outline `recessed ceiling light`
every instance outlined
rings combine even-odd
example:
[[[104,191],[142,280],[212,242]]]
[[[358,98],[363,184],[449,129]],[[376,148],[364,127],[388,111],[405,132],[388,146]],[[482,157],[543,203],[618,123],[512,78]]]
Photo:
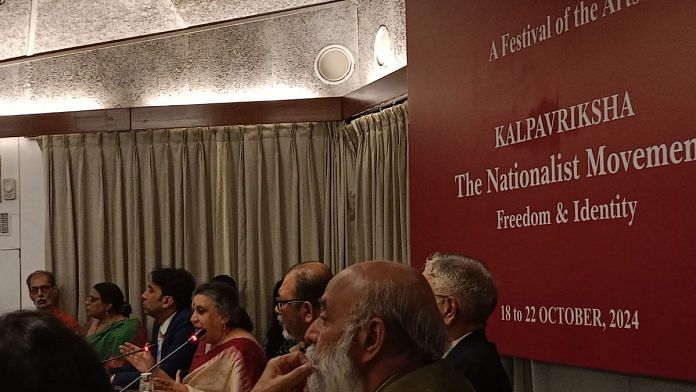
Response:
[[[320,50],[315,60],[314,66],[316,75],[325,83],[330,84],[340,84],[350,77],[354,68],[354,60],[353,56],[349,50],[343,46],[339,45],[328,45]]]

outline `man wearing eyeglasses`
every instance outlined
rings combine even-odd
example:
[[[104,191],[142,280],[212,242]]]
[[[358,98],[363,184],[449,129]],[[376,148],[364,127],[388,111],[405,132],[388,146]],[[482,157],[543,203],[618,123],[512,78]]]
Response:
[[[79,334],[82,329],[78,321],[73,316],[59,308],[58,297],[59,291],[55,283],[55,276],[50,272],[41,270],[37,270],[28,275],[26,281],[29,291],[29,295],[37,310],[49,313],[59,320],[71,330]]]
[[[445,324],[451,345],[443,356],[453,367],[463,373],[471,382],[477,392],[510,392],[511,387],[495,345],[486,338],[485,329],[488,318],[495,308],[497,301],[497,290],[492,276],[482,262],[456,254],[444,254],[436,253],[427,260],[423,274],[430,285],[435,296],[436,302]]]
[[[333,276],[331,270],[324,263],[314,261],[300,263],[294,266],[286,273],[278,292],[278,296],[274,301],[275,310],[283,327],[283,333],[286,338],[292,338],[300,343],[293,349],[305,348],[304,337],[306,331],[319,314],[318,300],[323,295],[327,285]]]

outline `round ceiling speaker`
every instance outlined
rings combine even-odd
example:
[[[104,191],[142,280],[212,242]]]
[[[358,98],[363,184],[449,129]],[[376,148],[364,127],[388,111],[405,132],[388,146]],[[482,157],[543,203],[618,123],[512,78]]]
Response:
[[[320,50],[315,60],[314,66],[316,75],[325,83],[330,84],[340,84],[350,77],[354,68],[354,59],[350,51],[342,45],[328,45]]]

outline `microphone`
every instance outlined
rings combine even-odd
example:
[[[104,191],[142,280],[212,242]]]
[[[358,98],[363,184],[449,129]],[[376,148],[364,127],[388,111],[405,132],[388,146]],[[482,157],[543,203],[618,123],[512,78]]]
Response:
[[[106,364],[114,360],[120,359],[131,355],[145,351],[149,351],[153,348],[157,346],[156,344],[146,344],[146,345],[141,348],[141,349],[128,353],[124,354],[104,360],[100,363],[105,364]]]
[[[194,334],[186,341],[192,343],[196,343],[201,337],[207,333],[207,330],[203,328],[202,328],[194,332]],[[162,362],[164,360],[163,358]]]
[[[195,330],[194,334],[183,343],[170,353],[159,361],[157,362],[150,368],[142,373],[150,373],[161,365],[165,361],[183,348],[190,343],[196,343],[207,331],[204,329],[200,329],[196,331]],[[139,381],[142,375],[136,378],[130,383],[121,389],[120,388],[119,392],[123,392],[138,381]]]

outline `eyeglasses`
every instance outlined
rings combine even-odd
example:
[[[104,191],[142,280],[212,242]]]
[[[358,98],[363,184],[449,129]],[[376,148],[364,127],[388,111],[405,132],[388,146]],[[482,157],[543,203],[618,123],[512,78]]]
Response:
[[[287,304],[300,303],[308,302],[310,301],[296,299],[288,300],[280,300],[277,296],[274,300],[274,308],[278,310],[278,311],[282,311],[286,306]]]
[[[38,294],[41,292],[48,292],[54,287],[51,285],[41,285],[43,286],[38,286],[30,287],[30,293],[34,295]]]
[[[445,298],[445,299],[452,296],[449,295],[437,294],[434,293],[434,297],[435,295],[436,299]]]
[[[102,299],[99,297],[94,297],[90,295],[86,297],[86,301],[93,303],[100,300]]]

